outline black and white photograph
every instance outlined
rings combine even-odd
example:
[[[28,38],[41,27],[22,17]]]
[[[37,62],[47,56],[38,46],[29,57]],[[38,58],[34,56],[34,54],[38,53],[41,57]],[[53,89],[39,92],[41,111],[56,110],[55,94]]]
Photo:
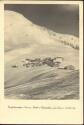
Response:
[[[79,79],[80,81],[79,53],[80,49],[79,42],[79,5],[77,4],[5,4],[4,7],[4,48],[5,46],[4,53],[4,57],[5,61],[4,64],[5,68],[4,79],[4,97],[7,99],[15,99],[36,100],[76,100],[80,99],[80,86]]]
[[[49,1],[41,0],[43,1],[37,0],[38,1],[32,0],[2,0],[0,3],[0,60],[1,58],[0,65],[0,124],[33,124],[37,125],[42,124],[55,124],[59,125],[65,124],[63,125],[73,124],[71,125],[79,124],[83,124],[83,1],[68,1],[59,0]]]

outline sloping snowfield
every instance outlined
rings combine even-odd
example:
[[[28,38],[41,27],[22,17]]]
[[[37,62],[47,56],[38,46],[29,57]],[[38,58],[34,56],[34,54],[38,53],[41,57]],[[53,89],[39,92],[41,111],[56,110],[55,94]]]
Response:
[[[28,20],[20,14],[12,11],[5,11],[5,84],[4,82],[5,97],[11,99],[51,99],[79,99],[79,41],[77,37],[69,35],[65,35],[57,33],[55,33],[43,27],[38,26],[34,24]],[[32,67],[33,66],[28,67],[23,65],[26,64],[26,59],[46,58],[48,57],[52,58],[59,57],[63,58],[63,61],[57,60],[61,63],[60,64],[59,66],[50,66],[45,64],[45,65],[38,66]],[[68,66],[71,66],[75,68],[71,68]]]

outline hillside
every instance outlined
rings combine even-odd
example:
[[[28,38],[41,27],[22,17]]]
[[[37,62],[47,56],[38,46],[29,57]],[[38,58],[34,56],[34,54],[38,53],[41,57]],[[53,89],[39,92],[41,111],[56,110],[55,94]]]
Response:
[[[20,14],[12,11],[5,11],[5,95],[7,98],[36,99],[78,99],[79,97],[79,42],[78,38],[74,36],[61,34],[59,33],[55,33],[44,27],[41,27],[37,25],[30,21]],[[53,60],[54,58],[58,59],[56,58],[60,57],[64,59],[61,61],[59,66],[55,65],[58,62],[51,62],[53,63],[52,67],[50,60]],[[32,60],[36,60],[38,57],[40,61],[39,64],[41,63],[43,65],[37,66],[38,62],[39,61],[34,61]],[[28,64],[24,66],[26,63],[26,59],[30,59],[29,60]],[[75,68],[65,68],[63,67],[67,67],[71,66]],[[45,61],[45,65],[44,66],[44,61],[47,57],[49,59]],[[33,63],[36,66],[31,66]],[[32,62],[34,62],[30,65],[29,63]]]

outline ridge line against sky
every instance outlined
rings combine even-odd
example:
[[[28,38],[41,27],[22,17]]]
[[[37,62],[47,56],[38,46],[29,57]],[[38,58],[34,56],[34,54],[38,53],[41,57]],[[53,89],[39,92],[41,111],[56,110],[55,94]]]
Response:
[[[64,34],[68,34],[73,35],[78,37],[79,35],[79,9],[78,5],[59,5],[61,4],[57,5],[50,5],[46,4],[48,5],[30,4],[31,5],[25,4],[27,5],[23,4],[24,5],[18,4],[8,4],[4,6],[5,11],[6,10],[10,10],[23,14],[23,16],[27,18],[35,24],[45,27],[55,32],[61,33]]]

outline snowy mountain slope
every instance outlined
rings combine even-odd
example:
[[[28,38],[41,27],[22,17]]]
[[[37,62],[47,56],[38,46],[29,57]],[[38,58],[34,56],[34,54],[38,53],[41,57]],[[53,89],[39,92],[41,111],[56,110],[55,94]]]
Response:
[[[5,84],[5,95],[7,98],[18,99],[51,99],[78,99],[79,97],[79,72],[77,71],[74,72],[74,71],[59,70],[54,68],[53,69],[48,67],[39,67],[35,69],[20,69],[20,68],[15,70],[14,68],[12,71],[14,73],[9,72],[10,76],[10,79],[7,75],[7,78]]]
[[[16,46],[16,48],[19,47],[26,47],[26,45],[29,46],[36,44],[47,44],[51,43],[51,39],[50,41],[48,33],[44,31],[43,33],[41,29],[40,31],[40,28],[29,21],[21,15],[16,13],[17,12],[6,11],[5,14],[5,20],[7,20],[5,24],[6,29],[5,32],[6,36],[5,34],[6,46],[5,44],[6,48],[6,51],[10,50],[12,48],[13,50]],[[52,41],[54,42],[53,39]]]
[[[65,35],[57,33],[54,33],[54,32],[42,27],[36,25],[31,22],[24,17],[22,15],[12,11],[5,11],[5,38],[6,43],[5,48],[6,51],[16,48],[20,47],[23,46],[21,47],[31,46],[32,43],[33,45],[37,43],[46,45],[53,44],[53,45],[58,41],[65,41],[65,42],[73,44],[73,46],[75,46],[79,44],[78,42],[78,38],[74,36],[69,35]]]
[[[74,47],[77,43],[79,47],[79,45],[78,38],[73,36],[60,34],[58,33],[53,33],[53,31],[47,30],[48,29],[36,25],[31,22],[24,17],[20,14],[12,11],[5,11],[5,51],[7,52],[11,51],[10,53],[6,53],[7,57],[7,60],[10,60],[16,57],[21,55],[28,54],[31,56],[36,55],[42,55],[46,56],[48,55],[52,56],[56,53],[61,52],[59,53],[63,54],[62,50],[63,46],[66,51],[67,55],[68,56],[73,55],[73,49],[62,44],[60,44],[64,41],[68,43],[73,43],[73,45]],[[58,51],[58,49],[59,47],[61,51]],[[67,53],[70,49],[71,52]],[[19,52],[18,50],[19,48]]]
[[[54,32],[47,29],[34,24],[30,21],[20,14],[12,11],[5,11],[5,96],[10,97],[8,98],[35,99],[78,99],[79,97],[79,70],[79,51],[78,49],[79,45],[78,38],[74,36],[55,33]],[[22,61],[28,58],[34,59],[35,58],[43,58],[46,57],[63,57],[64,61],[62,62],[61,67],[67,66],[68,65],[72,65],[75,67],[75,71],[62,69],[59,69],[56,67],[43,66],[34,68],[29,68],[23,67],[23,65]],[[18,68],[13,68],[14,64],[18,66]]]

